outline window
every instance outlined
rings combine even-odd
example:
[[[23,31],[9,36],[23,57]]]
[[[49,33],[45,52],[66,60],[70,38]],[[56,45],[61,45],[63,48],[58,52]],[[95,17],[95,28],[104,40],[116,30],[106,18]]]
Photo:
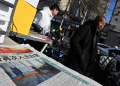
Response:
[[[117,17],[115,20],[116,21],[118,21]]]
[[[120,11],[118,11],[118,16],[120,16]]]

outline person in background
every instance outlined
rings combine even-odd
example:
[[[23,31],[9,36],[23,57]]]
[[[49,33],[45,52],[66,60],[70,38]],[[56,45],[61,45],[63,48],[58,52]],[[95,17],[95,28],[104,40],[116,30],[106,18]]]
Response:
[[[34,27],[34,31],[37,32],[39,33],[37,34],[41,34],[47,36],[50,34],[50,30],[51,22],[52,18],[58,14],[59,11],[60,13],[60,9],[58,5],[56,4],[52,5],[49,9],[49,7],[43,7],[43,10],[40,11],[36,13],[35,17],[32,24],[32,27]],[[39,51],[43,48],[44,44],[44,43],[36,41],[29,40],[29,44],[37,50]]]
[[[59,11],[60,13],[60,9],[58,5],[56,4],[55,4],[50,7],[50,8],[46,6],[47,7],[43,7],[43,10],[40,11],[36,13],[35,17],[33,21],[32,25],[35,29],[37,33],[38,32],[40,34],[46,35],[50,34],[50,30],[51,22],[52,18],[58,14]]]
[[[97,35],[96,35],[102,28],[103,30],[105,23],[106,25],[106,20],[104,16],[102,16],[98,15],[94,20],[87,21],[77,29],[75,33],[71,39],[70,42],[70,46],[71,44],[70,49],[68,55],[65,62],[65,66],[66,66],[84,75],[86,75],[86,73],[90,70],[93,63],[97,54]]]

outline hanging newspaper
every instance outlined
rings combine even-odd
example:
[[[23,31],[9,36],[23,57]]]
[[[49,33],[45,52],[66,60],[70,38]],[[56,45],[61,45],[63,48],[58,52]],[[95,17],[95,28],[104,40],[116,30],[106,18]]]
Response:
[[[103,86],[98,83],[72,70],[57,62],[49,57],[48,57],[42,53],[39,52],[34,49],[28,45],[24,45],[10,46],[1,46],[0,44],[0,48],[3,49],[1,48],[5,49],[1,52],[0,56],[1,60],[0,63],[0,67],[4,72],[9,76],[4,76],[11,78],[11,81],[12,81],[18,86]],[[0,79],[0,86],[4,83],[1,83],[1,81],[3,79]],[[7,56],[8,57],[3,57],[3,56]],[[10,86],[8,85],[3,85],[6,86]],[[3,82],[6,83],[6,81]],[[13,83],[12,82],[8,82],[11,83]],[[12,54],[7,54],[10,53]],[[6,60],[4,59],[7,58]],[[0,75],[1,77],[1,72]],[[10,85],[13,86],[15,85]]]

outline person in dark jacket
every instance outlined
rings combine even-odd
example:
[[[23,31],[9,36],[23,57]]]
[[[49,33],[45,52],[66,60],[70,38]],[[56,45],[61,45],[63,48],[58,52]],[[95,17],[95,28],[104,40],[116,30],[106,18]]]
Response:
[[[106,20],[104,16],[102,16],[98,15],[94,20],[87,21],[82,25],[81,25],[79,29],[77,29],[75,33],[71,39],[70,42],[70,49],[68,55],[67,59],[66,57],[65,66],[66,66],[84,75],[86,75],[86,73],[89,69],[90,71],[91,66],[93,63],[97,54],[97,34],[99,30],[103,29],[104,25],[106,24]]]

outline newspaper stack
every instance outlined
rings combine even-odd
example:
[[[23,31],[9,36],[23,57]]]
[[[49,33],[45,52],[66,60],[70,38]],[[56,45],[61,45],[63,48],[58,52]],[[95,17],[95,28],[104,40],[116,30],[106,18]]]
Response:
[[[3,80],[5,79],[0,79],[0,86],[3,86],[4,83],[4,86],[16,86],[14,85],[21,86],[103,86],[98,83],[76,72],[68,68],[52,59],[48,57],[42,53],[39,52],[34,49],[28,45],[24,45],[10,46],[6,46],[0,45],[0,76],[1,76],[7,79],[7,85],[5,80],[3,83]],[[1,72],[8,74],[3,76]]]

